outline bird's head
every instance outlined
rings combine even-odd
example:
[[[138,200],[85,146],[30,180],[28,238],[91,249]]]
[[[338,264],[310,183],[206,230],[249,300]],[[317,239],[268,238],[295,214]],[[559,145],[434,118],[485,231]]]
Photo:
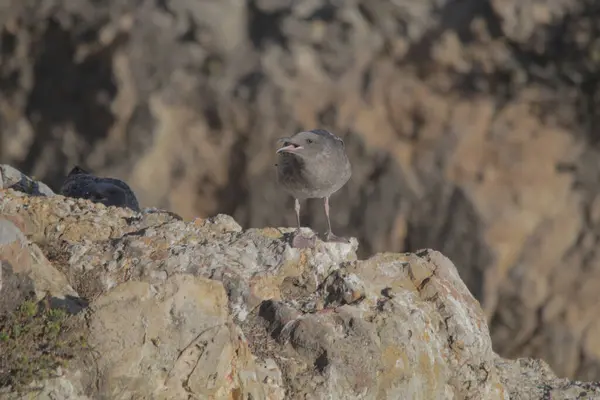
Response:
[[[86,175],[90,174],[90,173],[79,166],[77,165],[76,164],[68,174],[67,176],[70,176],[82,174],[86,174]]]
[[[293,154],[305,158],[316,158],[318,155],[331,153],[344,147],[343,140],[324,130],[314,130],[312,131],[302,131],[290,137],[278,139],[282,146],[275,152],[278,154]]]

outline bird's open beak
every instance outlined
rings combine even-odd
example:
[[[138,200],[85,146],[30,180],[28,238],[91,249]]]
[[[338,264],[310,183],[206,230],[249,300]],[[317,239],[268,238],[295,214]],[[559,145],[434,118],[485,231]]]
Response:
[[[280,141],[278,142],[283,142],[283,147],[279,148],[276,152],[277,154],[285,152],[290,153],[295,153],[303,149],[303,147],[294,143],[288,138],[283,138],[278,140]]]

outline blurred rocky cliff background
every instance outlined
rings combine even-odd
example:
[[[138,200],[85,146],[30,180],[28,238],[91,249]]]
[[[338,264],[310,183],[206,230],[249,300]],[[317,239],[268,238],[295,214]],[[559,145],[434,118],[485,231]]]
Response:
[[[359,237],[363,257],[378,251],[414,251],[425,246],[437,249],[453,260],[471,291],[481,302],[489,318],[495,350],[505,357],[528,356],[545,358],[559,375],[589,380],[600,378],[600,185],[600,137],[598,133],[600,93],[600,3],[590,0],[245,0],[1,0],[0,5],[0,160],[57,188],[75,163],[100,175],[124,178],[138,194],[143,207],[163,207],[189,218],[227,212],[245,227],[294,225],[293,200],[277,189],[274,177],[276,138],[318,126],[332,130],[345,139],[353,165],[353,179],[332,200],[332,219],[338,233]],[[321,201],[311,201],[303,211],[303,223],[323,232],[325,224]]]

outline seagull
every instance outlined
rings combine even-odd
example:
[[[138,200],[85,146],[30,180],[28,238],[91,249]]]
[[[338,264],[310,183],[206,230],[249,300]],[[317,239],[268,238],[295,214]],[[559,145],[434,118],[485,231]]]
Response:
[[[277,166],[277,181],[282,188],[295,199],[295,209],[297,221],[297,228],[292,241],[292,247],[299,248],[307,248],[314,247],[316,240],[314,236],[310,237],[303,236],[300,230],[300,200],[311,198],[322,198],[324,202],[324,208],[327,219],[328,229],[325,236],[327,242],[350,242],[347,238],[339,237],[332,233],[329,198],[345,185],[351,176],[351,164],[346,154],[343,140],[329,131],[321,129],[315,129],[308,131],[301,131],[290,137],[278,139],[284,144],[276,152],[279,158]]]

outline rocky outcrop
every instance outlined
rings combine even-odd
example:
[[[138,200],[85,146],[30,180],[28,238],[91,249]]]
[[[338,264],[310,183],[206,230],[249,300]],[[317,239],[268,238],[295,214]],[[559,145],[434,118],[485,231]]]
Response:
[[[436,250],[421,250],[415,253],[379,253],[361,261],[356,255],[358,243],[318,243],[315,249],[293,249],[287,244],[292,228],[244,229],[227,214],[185,221],[159,211],[138,213],[126,208],[107,207],[84,199],[31,195],[12,189],[1,189],[0,194],[0,257],[3,263],[0,284],[0,311],[11,312],[27,296],[72,313],[85,347],[48,377],[38,377],[25,385],[42,399],[146,398],[169,399],[207,398],[222,399],[350,399],[543,399],[598,398],[600,385],[557,378],[544,361],[503,359],[494,353],[484,311],[466,287],[452,262]],[[19,398],[13,387],[0,388],[3,398]]]
[[[120,177],[130,183],[143,205],[169,209],[187,218],[227,213],[247,227],[293,225],[293,201],[276,188],[273,167],[274,139],[304,128],[325,127],[344,137],[353,167],[353,178],[332,201],[332,219],[340,234],[358,237],[363,258],[381,251],[414,251],[425,246],[438,249],[457,263],[465,283],[481,303],[492,328],[493,345],[502,355],[544,357],[560,375],[600,380],[599,324],[596,318],[599,256],[598,243],[600,218],[598,134],[599,4],[591,0],[537,1],[514,0],[412,1],[405,0],[289,1],[114,0],[110,2],[51,0],[13,0],[0,3],[0,159],[44,180],[55,192],[72,166],[78,164],[102,176]],[[302,220],[319,231],[326,227],[320,203],[311,202]]]

